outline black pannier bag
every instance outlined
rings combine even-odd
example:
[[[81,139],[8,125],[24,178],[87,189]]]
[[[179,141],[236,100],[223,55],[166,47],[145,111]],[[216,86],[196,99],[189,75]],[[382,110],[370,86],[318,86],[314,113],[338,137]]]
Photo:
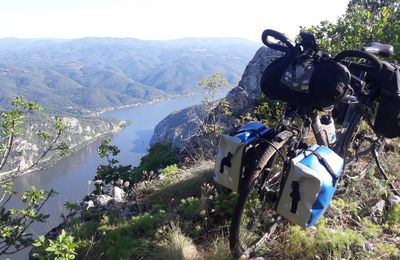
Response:
[[[374,75],[373,76],[375,83],[380,87],[380,93],[378,99],[378,106],[375,118],[373,125],[375,132],[387,138],[391,138],[400,137],[400,67],[386,61],[382,61],[382,70]]]
[[[296,58],[288,53],[272,62],[265,70],[260,81],[261,91],[269,98],[273,100],[280,100],[297,106],[323,108],[337,103],[348,94],[350,90],[349,86],[351,75],[347,68],[329,58],[309,59],[302,59]]]

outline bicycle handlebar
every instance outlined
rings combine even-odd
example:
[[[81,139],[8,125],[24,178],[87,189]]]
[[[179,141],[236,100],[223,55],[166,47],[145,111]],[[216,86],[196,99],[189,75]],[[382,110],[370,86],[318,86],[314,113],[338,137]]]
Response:
[[[356,50],[345,50],[336,55],[334,58],[335,61],[344,63],[347,67],[357,69],[364,71],[380,71],[382,67],[382,65],[378,58],[374,55],[370,53],[364,51]],[[368,63],[370,64],[364,63],[362,63],[352,62],[344,60],[346,58],[358,58],[365,59],[370,62]]]
[[[284,52],[292,52],[295,48],[291,43],[287,37],[281,33],[271,29],[266,29],[262,34],[262,42],[267,46],[273,49]],[[275,39],[280,41],[282,43],[275,43],[269,40],[268,37],[271,37]]]

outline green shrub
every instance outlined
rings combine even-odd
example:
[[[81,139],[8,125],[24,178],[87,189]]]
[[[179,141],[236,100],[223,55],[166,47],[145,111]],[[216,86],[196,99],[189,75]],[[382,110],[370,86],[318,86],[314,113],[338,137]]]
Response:
[[[34,256],[41,260],[48,259],[53,259],[60,260],[75,259],[77,254],[76,250],[81,247],[85,245],[80,241],[74,241],[74,237],[69,234],[63,229],[60,235],[54,240],[47,240],[44,236],[40,236],[38,240],[35,241],[32,245],[36,247],[37,251]]]
[[[285,102],[271,100],[265,97],[262,97],[258,98],[255,105],[255,109],[253,113],[254,115],[257,120],[262,122],[270,127],[275,127],[279,124],[281,117],[282,119],[283,112],[286,106]]]
[[[148,213],[133,217],[129,220],[125,220],[114,223],[110,223],[109,219],[104,219],[101,226],[97,229],[101,233],[99,249],[103,252],[94,252],[91,258],[97,258],[104,253],[107,259],[139,259],[144,257],[150,252],[151,242],[153,239],[159,226],[167,219],[164,211],[160,211],[152,214]]]
[[[212,209],[217,217],[217,219],[226,219],[226,218],[230,219],[233,215],[234,210],[237,200],[238,196],[237,193],[231,192],[227,192],[229,193],[220,193],[213,197],[213,205]]]
[[[323,226],[319,228],[319,230],[316,235],[315,239],[318,253],[319,253],[328,258],[338,259],[343,258],[349,259],[350,258],[363,258],[363,255],[365,255],[365,249],[364,240],[363,236],[352,230],[347,228],[341,229],[341,228],[336,230],[334,229],[327,228]]]
[[[386,221],[391,225],[399,225],[400,223],[400,203],[397,203],[395,206],[390,208],[387,214]]]
[[[160,169],[164,168],[164,167],[178,163],[177,156],[178,150],[177,148],[173,148],[170,144],[166,143],[157,143],[149,148],[148,154],[142,157],[141,161],[139,166],[134,168],[133,171],[132,182],[136,183],[143,180],[146,173]]]
[[[383,231],[381,227],[380,226],[373,223],[369,220],[365,218],[362,222],[364,226],[362,230],[362,233],[365,238],[369,239],[373,239],[377,238],[381,235]]]
[[[385,259],[398,259],[399,255],[400,255],[400,251],[396,246],[396,245],[388,243],[378,243],[376,246],[377,249],[376,258]]]
[[[311,235],[309,230],[305,230],[297,226],[290,226],[285,233],[284,236],[283,255],[284,253],[285,258],[311,259],[315,257],[316,253],[316,248],[314,235]]]
[[[193,197],[189,197],[185,199],[182,199],[180,204],[178,208],[178,212],[180,212],[183,216],[188,217],[192,217],[197,215],[203,210],[202,205],[202,204],[199,198]]]
[[[140,165],[136,167],[121,165],[118,160],[113,157],[118,155],[120,151],[117,146],[111,145],[109,139],[103,141],[98,150],[99,156],[102,158],[106,158],[108,163],[105,165],[99,165],[97,168],[97,173],[94,180],[103,180],[106,184],[121,179],[124,181],[128,181],[132,184],[143,181],[148,173],[162,168],[166,166],[177,164],[177,149],[166,143],[158,143],[149,148],[148,154],[142,157]],[[172,168],[167,169],[172,171]]]
[[[178,170],[178,168],[176,164],[175,164],[167,166],[163,169],[160,175],[161,183],[160,181],[160,186],[163,187],[167,186],[174,182],[177,178]]]

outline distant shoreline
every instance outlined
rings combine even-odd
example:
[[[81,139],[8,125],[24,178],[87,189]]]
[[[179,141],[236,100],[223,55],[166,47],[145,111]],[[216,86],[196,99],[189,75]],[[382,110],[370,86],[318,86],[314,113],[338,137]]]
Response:
[[[94,117],[99,116],[104,113],[116,110],[129,108],[136,107],[153,104],[165,101],[178,99],[188,97],[199,95],[201,95],[201,93],[197,93],[193,92],[192,93],[184,94],[179,94],[162,98],[153,99],[148,101],[131,104],[124,105],[113,107],[103,108],[95,112],[89,114],[89,116]]]

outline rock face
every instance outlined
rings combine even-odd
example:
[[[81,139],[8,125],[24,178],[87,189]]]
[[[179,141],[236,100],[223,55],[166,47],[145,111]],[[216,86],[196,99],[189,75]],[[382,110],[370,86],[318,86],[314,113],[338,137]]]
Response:
[[[254,107],[255,100],[262,95],[259,84],[263,72],[268,65],[276,58],[282,55],[278,52],[265,47],[261,47],[247,66],[238,85],[227,94],[226,99],[229,103],[231,115],[227,116],[221,118],[218,123],[222,128],[224,132],[229,132],[233,131],[235,119],[251,111]],[[200,149],[204,144],[204,136],[201,135],[198,130],[199,125],[208,117],[202,106],[193,106],[171,114],[161,121],[156,127],[151,141],[151,145],[161,142],[167,142],[181,149],[181,153],[189,147],[194,148],[192,152],[196,154],[196,149]],[[203,148],[207,150],[208,146]]]
[[[45,113],[43,114],[34,115],[23,125],[23,133],[15,138],[13,149],[11,152],[9,160],[3,169],[5,173],[14,171],[18,168],[23,171],[28,168],[38,160],[44,151],[48,148],[49,140],[45,140],[37,134],[42,130],[46,130],[54,136],[57,132],[54,126],[54,116]],[[105,135],[115,133],[121,130],[127,122],[109,119],[82,117],[64,116],[60,118],[64,124],[68,126],[64,131],[64,133],[59,139],[58,144],[65,143],[69,148],[73,152]],[[58,154],[48,153],[35,168],[47,168],[62,158]]]
[[[181,147],[183,141],[187,139],[196,134],[199,122],[204,121],[207,115],[202,105],[199,105],[186,108],[177,112],[172,113],[157,124],[155,128],[154,133],[151,139],[150,144],[152,145],[156,143],[167,142],[171,144],[175,147]]]

